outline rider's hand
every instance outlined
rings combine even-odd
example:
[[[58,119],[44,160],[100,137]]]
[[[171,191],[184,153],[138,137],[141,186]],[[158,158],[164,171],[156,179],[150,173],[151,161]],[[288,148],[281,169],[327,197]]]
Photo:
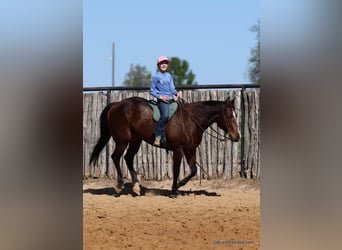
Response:
[[[165,96],[160,96],[159,99],[165,102],[168,102],[169,101],[169,97]]]

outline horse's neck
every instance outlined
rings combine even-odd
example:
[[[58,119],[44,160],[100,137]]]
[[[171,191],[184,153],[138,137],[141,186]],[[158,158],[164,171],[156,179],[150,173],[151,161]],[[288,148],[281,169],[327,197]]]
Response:
[[[222,108],[222,103],[217,101],[208,101],[206,102],[202,102],[195,104],[194,105],[193,110],[193,114],[196,121],[203,129],[206,129],[216,121],[219,115],[219,113]]]

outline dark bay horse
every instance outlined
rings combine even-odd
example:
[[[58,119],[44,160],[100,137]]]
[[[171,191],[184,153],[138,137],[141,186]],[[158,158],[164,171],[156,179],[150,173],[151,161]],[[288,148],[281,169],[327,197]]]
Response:
[[[228,133],[230,139],[235,142],[239,141],[240,135],[234,110],[234,100],[227,99],[226,101],[206,101],[184,104],[179,101],[179,107],[174,115],[167,123],[165,129],[169,150],[173,151],[173,176],[172,193],[175,194],[178,188],[186,184],[191,178],[195,176],[197,171],[196,162],[196,149],[199,145],[202,139],[203,132],[211,125],[215,123],[226,133]],[[140,196],[140,187],[137,176],[133,166],[133,160],[135,155],[138,151],[143,140],[152,145],[154,139],[152,134],[156,124],[152,117],[152,110],[147,100],[139,97],[131,97],[118,102],[112,103],[106,106],[102,112],[100,118],[100,129],[101,135],[91,155],[89,164],[96,164],[98,160],[100,153],[112,136],[115,142],[115,149],[111,157],[114,162],[118,176],[118,182],[116,186],[120,191],[124,183],[119,161],[128,145],[128,149],[124,157],[132,179],[133,191]],[[184,154],[192,172],[186,177],[178,182],[181,160]]]

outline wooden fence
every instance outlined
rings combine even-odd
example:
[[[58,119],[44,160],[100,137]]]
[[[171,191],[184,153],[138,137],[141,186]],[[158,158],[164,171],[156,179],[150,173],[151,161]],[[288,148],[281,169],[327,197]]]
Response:
[[[238,143],[234,143],[229,140],[221,141],[209,135],[216,133],[209,127],[203,135],[202,141],[197,150],[197,161],[201,168],[198,168],[196,179],[202,178],[206,179],[221,178],[225,179],[234,178],[240,176],[241,158],[241,145],[243,145],[244,151],[244,167],[248,178],[253,177],[260,178],[260,129],[259,122],[260,118],[259,101],[260,92],[258,88],[248,90],[209,90],[203,91],[183,90],[183,98],[188,102],[193,102],[207,100],[215,100],[224,101],[228,96],[235,99],[235,106],[240,129],[241,127],[241,121],[244,120],[244,136]],[[84,178],[101,177],[106,175],[111,178],[116,178],[116,171],[113,163],[110,157],[106,156],[106,149],[101,152],[97,166],[89,166],[88,162],[93,148],[100,136],[99,119],[101,113],[107,103],[107,92],[97,92],[95,93],[83,93],[83,174]],[[172,178],[172,151],[168,153],[164,150],[142,142],[141,146],[134,160],[134,166],[138,174],[149,180],[160,180]],[[132,96],[138,96],[148,99],[152,99],[148,91],[122,91],[110,93],[110,102],[119,101]],[[180,178],[182,178],[190,173],[190,169],[184,157],[181,165]],[[124,177],[130,179],[129,171],[122,156],[121,164]],[[109,155],[111,155],[114,149],[114,141],[111,139],[109,143]],[[244,119],[242,119],[241,100],[244,100]],[[223,132],[214,124],[212,129]],[[109,157],[109,164],[106,168],[106,161]]]

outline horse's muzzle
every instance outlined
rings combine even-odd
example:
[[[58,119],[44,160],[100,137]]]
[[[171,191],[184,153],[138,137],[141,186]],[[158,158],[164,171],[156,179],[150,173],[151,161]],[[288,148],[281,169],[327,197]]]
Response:
[[[234,139],[231,140],[234,142],[238,142],[240,139],[240,135],[239,135]]]
[[[240,139],[240,135],[238,135],[234,138],[229,135],[228,138],[229,139],[234,142],[238,142]]]
[[[238,142],[240,139],[240,134],[236,135],[235,137],[231,137],[230,135],[229,139],[234,142]]]

